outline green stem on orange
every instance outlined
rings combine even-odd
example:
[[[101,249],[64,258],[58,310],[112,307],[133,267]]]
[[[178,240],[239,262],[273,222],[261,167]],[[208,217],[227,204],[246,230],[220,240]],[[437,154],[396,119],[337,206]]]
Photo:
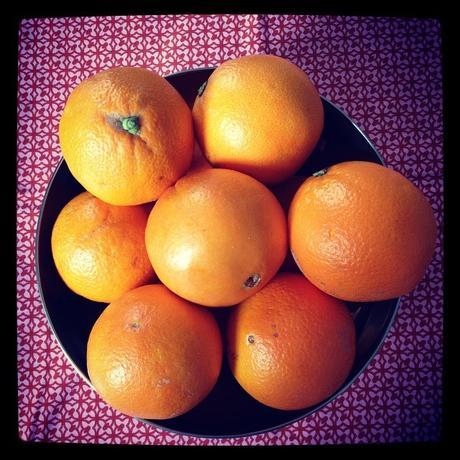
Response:
[[[325,175],[327,172],[327,168],[325,168],[312,174],[312,176],[316,177]]]
[[[198,92],[198,97],[202,96],[203,93],[207,85],[207,81],[206,81],[199,87]]]
[[[120,122],[122,129],[133,135],[135,135],[139,134],[140,130],[140,120],[138,116],[130,116],[128,117],[120,118],[119,122]]]

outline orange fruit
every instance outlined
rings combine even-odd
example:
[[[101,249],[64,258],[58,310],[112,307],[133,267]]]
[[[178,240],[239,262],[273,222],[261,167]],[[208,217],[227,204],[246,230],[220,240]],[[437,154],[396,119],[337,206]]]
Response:
[[[144,237],[148,214],[143,206],[128,206],[124,207],[110,205],[93,196],[88,192],[83,192],[67,203],[58,216],[53,227],[51,241],[53,258],[57,269],[65,284],[74,292],[93,301],[111,302],[129,290],[146,283],[155,276],[147,255]]]
[[[192,110],[196,136],[208,161],[215,166],[237,170],[250,175],[267,184],[280,182],[295,173],[305,161],[313,150],[323,129],[323,107],[319,94],[306,74],[298,67],[284,58],[268,55],[250,55],[227,61],[218,67],[200,89]]]
[[[265,405],[282,410],[292,410],[301,409],[317,404],[332,395],[345,381],[353,365],[355,354],[355,327],[350,313],[343,302],[328,295],[319,290],[300,274],[288,273],[279,273],[260,291],[231,310],[227,331],[228,349],[228,358],[231,370],[239,384],[254,398]]]
[[[67,101],[60,121],[59,132],[62,153],[72,174],[89,192],[106,202],[117,205],[134,205],[156,200],[163,191],[185,173],[191,163],[194,139],[191,111],[179,93],[161,76],[145,68],[119,67],[98,73],[80,83],[72,92]]]
[[[289,211],[290,246],[293,256],[304,275],[320,289],[336,297],[351,301],[376,301],[398,297],[411,291],[421,279],[433,255],[436,235],[436,224],[432,208],[424,195],[407,179],[397,172],[375,163],[358,161],[337,164],[323,171],[322,175],[309,177],[296,193]]]
[[[222,347],[220,331],[214,318],[209,312],[180,298],[161,285],[146,285],[130,291],[108,306],[100,316],[92,328],[87,346],[87,365],[90,379],[96,390],[108,404],[127,415],[149,419],[165,419],[178,416],[190,410],[206,397],[217,381],[222,364]]]
[[[156,203],[149,217],[146,230],[146,247],[151,262],[160,280],[171,290],[185,299],[207,306],[227,306],[237,303],[261,289],[277,272],[287,252],[287,224],[282,208],[271,192],[262,184],[251,177],[233,170],[213,168],[206,168],[186,175],[164,193]]]

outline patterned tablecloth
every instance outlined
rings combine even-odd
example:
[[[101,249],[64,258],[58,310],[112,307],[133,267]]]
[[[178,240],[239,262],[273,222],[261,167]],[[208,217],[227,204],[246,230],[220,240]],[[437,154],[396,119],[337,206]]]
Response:
[[[197,67],[214,66],[230,58],[247,54],[270,53],[288,58],[306,71],[323,95],[343,109],[369,135],[389,166],[401,172],[418,186],[430,200],[441,229],[443,218],[443,137],[441,43],[439,21],[432,19],[256,15],[183,15],[171,16],[95,17],[25,19],[19,29],[17,171],[17,354],[19,436],[22,440],[75,443],[229,445],[370,443],[439,440],[441,429],[443,302],[442,234],[440,230],[435,256],[424,278],[415,291],[403,298],[396,320],[383,346],[368,368],[344,394],[318,412],[283,429],[254,436],[229,439],[207,439],[180,435],[158,429],[121,414],[106,405],[73,369],[53,337],[42,309],[34,269],[34,238],[39,211],[47,185],[60,157],[58,123],[67,95],[82,79],[109,67],[127,65],[148,67],[163,75]]]

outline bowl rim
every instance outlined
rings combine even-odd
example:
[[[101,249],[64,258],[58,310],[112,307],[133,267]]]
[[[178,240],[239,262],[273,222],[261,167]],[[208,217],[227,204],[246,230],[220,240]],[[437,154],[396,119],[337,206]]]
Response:
[[[151,419],[145,419],[137,417],[132,418],[165,431],[177,434],[199,438],[216,439],[224,439],[246,437],[274,431],[284,428],[314,414],[348,390],[366,370],[383,346],[399,312],[401,297],[397,297],[395,306],[390,318],[386,318],[387,323],[378,346],[374,350],[353,378],[344,386],[316,406],[310,412],[307,407],[304,414],[297,416],[290,420],[266,429],[235,434],[223,434],[219,435],[199,434],[169,428]],[[34,268],[41,304],[51,331],[61,350],[76,372],[92,389],[96,391],[90,380],[76,364],[70,356],[57,333],[50,316],[43,291],[39,263],[40,235],[44,210],[52,186],[60,169],[65,161],[62,154],[51,176],[41,203],[38,217],[34,233],[35,244],[34,255]],[[352,125],[367,142],[383,166],[387,166],[382,156],[367,135],[342,109],[325,97],[320,95],[321,100],[329,104],[349,121]],[[217,67],[200,67],[164,75],[166,79],[198,72],[214,71]]]

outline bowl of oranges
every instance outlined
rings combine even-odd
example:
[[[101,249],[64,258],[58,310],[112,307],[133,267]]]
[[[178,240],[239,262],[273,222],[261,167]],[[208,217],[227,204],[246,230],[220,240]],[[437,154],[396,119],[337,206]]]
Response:
[[[216,68],[197,69],[163,77],[145,68],[123,67],[105,70],[82,81],[69,95],[58,126],[62,158],[48,186],[37,227],[36,267],[42,301],[52,332],[77,371],[107,403],[120,412],[171,431],[200,436],[228,437],[259,433],[289,424],[318,410],[347,389],[377,353],[396,315],[400,296],[412,291],[422,278],[434,252],[436,227],[430,203],[410,181],[387,167],[367,136],[337,107],[320,95],[304,71],[282,57],[257,55],[228,60]]]

